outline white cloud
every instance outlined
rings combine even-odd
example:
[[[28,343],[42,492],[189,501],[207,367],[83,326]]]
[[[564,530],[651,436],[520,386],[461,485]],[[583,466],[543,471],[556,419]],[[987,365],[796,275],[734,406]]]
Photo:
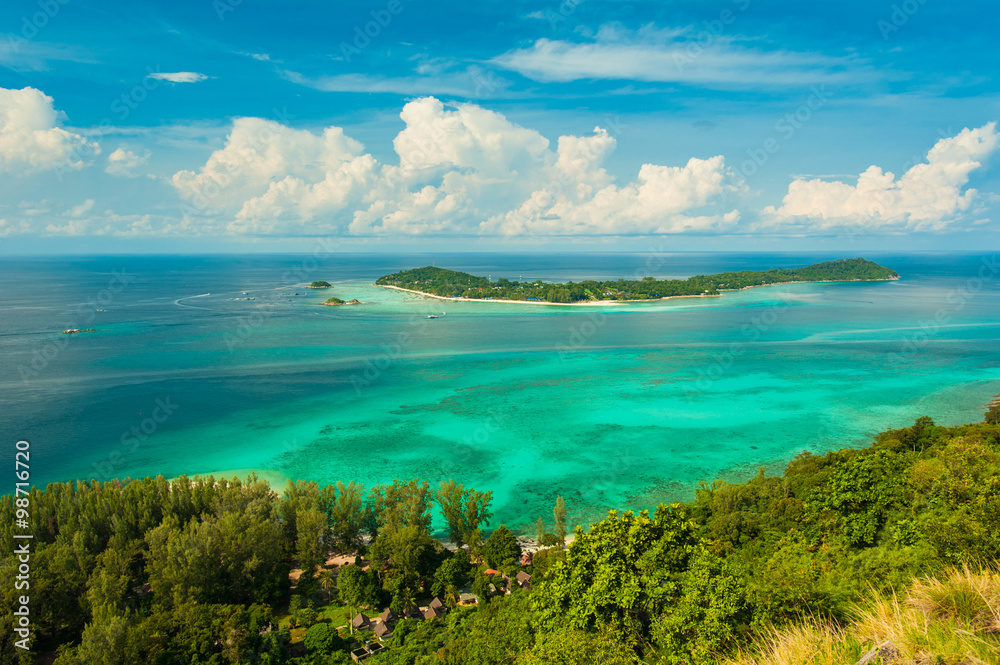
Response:
[[[95,203],[94,199],[88,199],[78,205],[73,207],[68,211],[68,215],[73,218],[80,218],[92,209]]]
[[[27,87],[19,90],[0,88],[0,173],[23,175],[54,168],[79,169],[87,164],[83,156],[99,152],[99,147],[82,136],[67,131],[58,126],[61,115],[53,108],[53,99],[35,88]]]
[[[698,232],[732,226],[740,217],[735,211],[704,210],[739,188],[721,156],[705,160],[693,159],[683,167],[644,165],[636,182],[617,187],[602,165],[617,143],[607,131],[597,127],[590,136],[560,136],[555,150],[539,132],[516,125],[502,115],[473,104],[446,105],[431,96],[407,103],[399,115],[406,125],[393,141],[398,164],[381,164],[335,126],[318,135],[254,117],[237,119],[223,149],[217,150],[200,170],[176,172],[172,183],[189,205],[187,211],[208,225],[224,225],[229,232],[256,235],[351,234],[360,236],[429,234],[500,235],[628,234]]]
[[[237,51],[236,54],[244,56],[249,57],[256,60],[266,62],[270,62],[271,58],[269,54],[264,53],[266,54],[247,52]]]
[[[260,118],[237,118],[223,148],[215,151],[198,171],[179,171],[171,178],[174,186],[197,212],[230,211],[249,206],[244,218],[263,208],[257,199],[270,195],[277,205],[280,191],[290,191],[296,186],[293,181],[316,183],[326,181],[328,174],[335,173],[346,163],[361,155],[362,145],[345,135],[341,127],[328,127],[320,137],[308,131],[293,129],[277,122]]]
[[[723,89],[768,86],[793,86],[869,79],[873,75],[865,67],[847,58],[834,58],[818,54],[786,51],[767,51],[741,45],[733,37],[711,35],[694,29],[662,30],[649,26],[634,32],[611,25],[604,25],[591,40],[584,42],[540,39],[531,46],[510,51],[492,59],[492,64],[541,82],[566,82],[587,79],[631,80],[649,82],[694,84]]]
[[[297,72],[285,70],[278,72],[291,82],[324,92],[348,92],[385,93],[408,96],[435,95],[463,98],[487,97],[507,88],[508,83],[494,73],[475,66],[458,69],[445,70],[437,69],[432,72],[425,66],[419,66],[414,76],[395,77],[361,74],[341,74],[328,76],[308,77]]]
[[[150,78],[176,83],[196,83],[207,79],[208,78],[205,74],[194,72],[158,72],[148,74]]]
[[[133,170],[143,165],[148,161],[151,154],[149,150],[144,150],[142,154],[137,154],[120,147],[108,155],[108,164],[105,171],[112,175],[133,178],[139,176]]]
[[[763,212],[764,219],[775,225],[806,225],[813,230],[863,226],[870,230],[896,230],[940,231],[957,223],[969,212],[975,210],[975,204],[982,198],[974,188],[962,190],[968,182],[970,173],[981,166],[982,162],[1000,147],[995,121],[976,129],[963,129],[957,136],[942,139],[928,152],[926,162],[912,167],[897,180],[894,174],[874,165],[859,175],[856,185],[817,179],[792,181],[780,207],[769,206]]]

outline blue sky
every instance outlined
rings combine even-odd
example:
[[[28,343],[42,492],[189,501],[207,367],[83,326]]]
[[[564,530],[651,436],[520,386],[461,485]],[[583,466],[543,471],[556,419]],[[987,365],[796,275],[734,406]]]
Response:
[[[651,2],[444,2],[413,0],[326,3],[265,0],[187,0],[170,2],[9,1],[0,11],[0,253],[159,251],[306,251],[321,238],[335,238],[345,250],[372,251],[405,249],[638,250],[652,245],[680,250],[973,249],[997,246],[1000,174],[997,168],[1000,52],[994,36],[999,11],[992,3],[923,1],[813,3],[742,0]]]

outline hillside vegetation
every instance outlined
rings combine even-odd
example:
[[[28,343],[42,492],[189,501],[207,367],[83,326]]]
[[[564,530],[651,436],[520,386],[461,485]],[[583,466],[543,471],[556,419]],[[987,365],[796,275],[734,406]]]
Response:
[[[573,502],[561,502],[539,522],[539,537],[549,545],[522,567],[518,540],[502,525],[486,535],[493,495],[450,482],[399,481],[366,490],[356,483],[291,483],[280,497],[259,481],[145,479],[127,482],[56,484],[30,493],[32,645],[38,653],[58,651],[57,665],[244,663],[322,665],[347,662],[351,642],[377,639],[338,630],[358,608],[373,617],[388,607],[401,614],[439,595],[452,610],[439,618],[399,619],[385,651],[369,663],[527,664],[554,663],[854,663],[877,647],[884,651],[869,663],[998,663],[998,575],[993,566],[1000,557],[1000,427],[994,406],[983,423],[944,428],[923,417],[911,427],[880,433],[869,447],[796,457],[781,476],[759,475],[744,483],[705,482],[688,504],[661,505],[653,512],[611,512],[600,522],[576,530],[574,543],[561,547]],[[12,497],[0,499],[2,619],[9,627],[17,600]],[[446,548],[430,534],[431,510],[441,510],[449,542],[467,549]],[[0,631],[0,654],[33,660],[13,647],[13,635]],[[346,552],[357,565],[325,565],[332,552]],[[479,598],[479,606],[456,606],[463,588]],[[531,575],[529,585],[507,582],[521,572]]]
[[[462,272],[428,266],[399,272],[381,277],[376,281],[377,285],[399,287],[445,297],[460,297],[478,299],[537,300],[559,303],[608,300],[645,300],[679,296],[716,295],[721,291],[792,282],[853,281],[896,279],[899,275],[894,271],[862,258],[824,262],[801,268],[732,272],[696,276],[683,280],[658,280],[650,276],[640,280],[586,281],[561,284],[547,283],[538,280],[529,283],[500,278],[496,281]]]

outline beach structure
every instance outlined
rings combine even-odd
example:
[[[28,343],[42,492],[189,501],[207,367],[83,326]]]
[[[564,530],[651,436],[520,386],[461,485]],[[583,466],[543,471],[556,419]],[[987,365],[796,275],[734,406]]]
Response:
[[[380,621],[376,623],[373,633],[381,640],[385,640],[392,637],[392,627],[384,622]]]
[[[428,620],[436,618],[443,617],[445,613],[445,609],[433,607],[428,607],[423,614],[424,619],[428,619]]]

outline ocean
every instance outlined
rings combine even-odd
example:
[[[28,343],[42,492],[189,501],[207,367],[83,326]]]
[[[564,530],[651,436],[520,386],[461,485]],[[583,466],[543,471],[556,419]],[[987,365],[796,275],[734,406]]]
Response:
[[[550,521],[556,495],[565,496],[573,523],[587,524],[609,509],[653,509],[658,503],[691,499],[699,480],[746,480],[762,468],[776,474],[798,453],[863,446],[880,430],[908,425],[924,414],[945,426],[981,420],[986,404],[1000,392],[1000,273],[995,254],[863,254],[901,274],[895,282],[777,285],[704,298],[598,307],[561,307],[433,300],[371,285],[385,273],[429,264],[496,277],[553,280],[683,277],[732,270],[803,266],[844,254],[534,254],[339,255],[322,251],[310,256],[151,256],[4,258],[0,263],[0,419],[7,441],[30,440],[32,481],[39,486],[56,481],[255,471],[279,489],[284,479],[378,483],[417,478],[436,483],[449,478],[494,493],[493,522],[528,532],[539,515]],[[321,307],[330,295],[363,301],[361,306]],[[332,282],[333,290],[306,290],[313,279]],[[82,334],[60,334],[67,328],[96,329]]]

